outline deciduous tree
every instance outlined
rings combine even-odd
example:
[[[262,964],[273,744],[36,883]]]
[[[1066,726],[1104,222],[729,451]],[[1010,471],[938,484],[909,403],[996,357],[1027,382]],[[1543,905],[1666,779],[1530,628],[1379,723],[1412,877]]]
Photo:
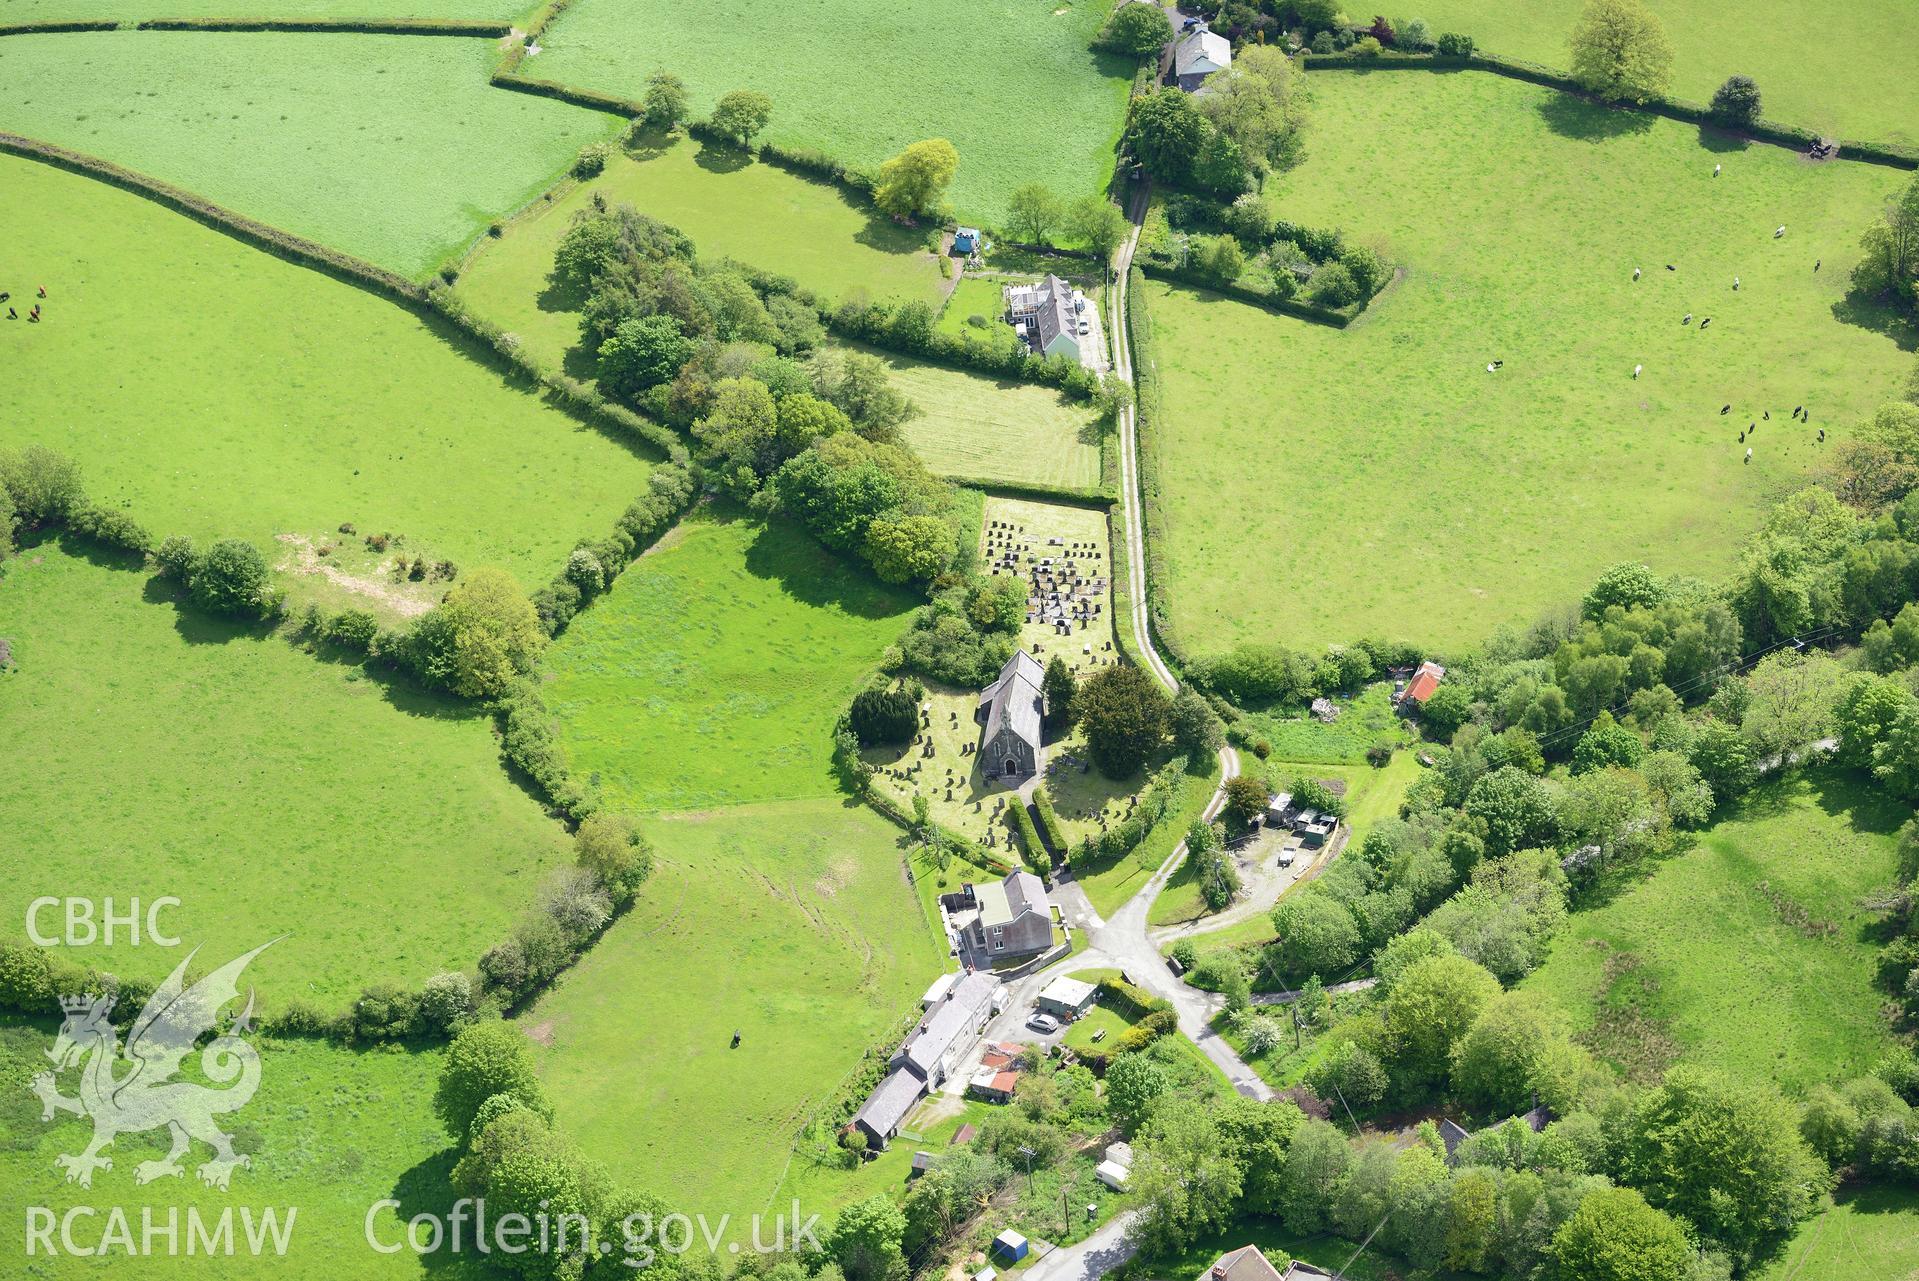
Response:
[[[959,153],[949,140],[937,138],[913,143],[882,164],[874,193],[874,202],[882,211],[900,219],[939,214],[947,190],[959,166]]]
[[[1640,0],[1588,0],[1570,36],[1571,74],[1581,87],[1606,100],[1645,103],[1664,94],[1670,78],[1672,50],[1660,21]]]
[[[765,128],[770,121],[773,105],[771,99],[763,93],[750,90],[735,90],[724,94],[719,100],[710,119],[711,126],[722,135],[742,147],[749,146],[753,138]]]

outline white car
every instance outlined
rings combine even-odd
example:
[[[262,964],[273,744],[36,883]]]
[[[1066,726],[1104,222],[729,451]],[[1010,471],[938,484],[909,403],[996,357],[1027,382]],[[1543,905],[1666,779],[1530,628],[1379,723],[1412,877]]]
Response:
[[[1044,1013],[1035,1013],[1028,1021],[1029,1028],[1044,1035],[1049,1035],[1058,1031],[1062,1025],[1058,1020],[1051,1015]]]
[[[1090,334],[1090,325],[1088,320],[1083,317],[1079,321],[1077,331],[1082,336]]]

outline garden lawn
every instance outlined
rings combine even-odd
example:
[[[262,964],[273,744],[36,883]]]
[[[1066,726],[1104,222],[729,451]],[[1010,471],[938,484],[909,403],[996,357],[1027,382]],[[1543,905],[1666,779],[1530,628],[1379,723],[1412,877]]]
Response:
[[[610,592],[581,615],[548,653],[546,702],[558,719],[560,744],[575,774],[596,779],[609,802],[638,810],[679,810],[741,802],[833,795],[838,789],[831,762],[835,721],[902,629],[915,602],[907,592],[881,585],[862,564],[837,558],[789,522],[764,524],[719,504],[700,507],[620,577]]]
[[[1558,1008],[1594,1051],[1632,1076],[1646,1078],[1675,1058],[1791,1089],[1866,1073],[1891,1042],[1881,1011],[1885,997],[1871,985],[1877,947],[1871,932],[1877,915],[1860,907],[1862,896],[1891,882],[1895,864],[1892,832],[1911,814],[1845,773],[1824,772],[1769,785],[1700,837],[1695,848],[1660,865],[1646,879],[1599,907],[1573,914],[1554,941],[1546,963],[1521,984]]]
[[[487,79],[499,54],[493,39],[333,34],[123,32],[19,36],[0,41],[0,85],[7,86],[0,128],[95,155],[197,193],[227,208],[413,277],[424,277],[486,227],[538,194],[564,170],[583,145],[615,133],[619,119],[542,97],[493,89]],[[166,314],[175,295],[171,288],[150,294],[149,305]]]
[[[875,351],[888,364],[894,385],[918,405],[922,413],[904,424],[903,431],[913,449],[934,473],[961,479],[1071,489],[1090,489],[1100,484],[1102,427],[1091,408],[1043,386],[996,379],[898,355]]]
[[[1787,0],[1759,0],[1732,15],[1711,0],[1661,0],[1653,6],[1675,51],[1670,93],[1703,104],[1730,74],[1751,75],[1762,89],[1764,117],[1836,136],[1873,141],[1919,142],[1919,85],[1911,73],[1919,61],[1919,31],[1911,21],[1911,10],[1896,0],[1871,0],[1857,5],[1811,10]],[[1582,0],[1541,0],[1522,9],[1492,0],[1435,0],[1419,10],[1436,32],[1455,30],[1473,34],[1482,51],[1564,68],[1572,61],[1566,44],[1583,6]]]
[[[7,939],[24,939],[26,905],[42,896],[182,901],[161,920],[205,970],[282,935],[247,971],[268,1011],[300,998],[336,1013],[369,981],[389,978],[415,986],[439,971],[468,968],[508,931],[546,873],[569,860],[567,835],[502,771],[489,720],[480,710],[397,686],[385,690],[359,669],[325,664],[285,642],[172,604],[164,585],[130,569],[105,567],[43,542],[8,562],[0,582],[0,634],[10,640],[16,669],[0,677],[0,729],[14,750],[0,774],[0,915]],[[121,940],[72,952],[74,960],[131,977],[162,980],[186,953]],[[54,913],[44,913],[40,931],[59,932]]]
[[[1710,579],[1730,569],[1759,512],[1818,465],[1817,428],[1838,439],[1896,388],[1912,360],[1890,336],[1847,317],[1843,296],[1861,232],[1906,174],[1850,163],[1811,164],[1780,148],[1708,149],[1693,126],[1593,108],[1568,95],[1478,73],[1315,73],[1309,159],[1281,180],[1280,213],[1378,246],[1408,273],[1344,332],[1185,289],[1148,288],[1166,409],[1157,447],[1164,511],[1168,609],[1186,647],[1205,654],[1248,639],[1309,645],[1380,633],[1443,645],[1478,640],[1496,623],[1527,623],[1546,605],[1574,597],[1607,565],[1628,558]],[[1748,466],[1737,434],[1769,409]],[[1803,403],[1812,425],[1789,421]]]
[[[1067,198],[1102,192],[1109,182],[1134,67],[1125,60],[1091,52],[1089,44],[1113,6],[1106,0],[1007,0],[961,12],[935,0],[904,0],[882,7],[851,0],[819,0],[804,6],[769,5],[758,0],[579,0],[544,33],[544,49],[522,72],[639,99],[649,75],[663,68],[682,77],[691,91],[693,112],[704,117],[723,93],[745,87],[769,94],[774,110],[764,138],[786,147],[817,150],[847,164],[873,169],[912,142],[943,136],[958,149],[961,166],[948,196],[963,221],[995,221],[1005,216],[1007,197],[1022,183],[1041,179]]]
[[[733,1215],[732,1234],[745,1239],[748,1215],[768,1209],[802,1125],[834,1095],[868,1048],[904,1027],[926,985],[947,963],[904,874],[900,831],[857,803],[838,797],[675,816],[647,824],[660,861],[639,902],[519,1023],[541,1046],[542,1074],[564,1128],[623,1182],[660,1193],[678,1212]]]
[[[1406,791],[1419,776],[1420,769],[1411,751],[1396,751],[1385,767],[1330,765],[1322,762],[1262,761],[1242,749],[1242,773],[1265,779],[1271,791],[1290,790],[1298,777],[1345,780],[1347,848],[1356,850],[1374,823],[1396,815]],[[1149,923],[1154,926],[1181,924],[1206,915],[1199,883],[1191,864],[1183,864],[1169,879],[1150,908]],[[1201,935],[1195,940],[1202,952],[1229,943],[1263,942],[1273,937],[1269,910]],[[1273,843],[1261,853],[1276,858],[1281,845]],[[1299,857],[1310,861],[1317,852],[1301,849]]]
[[[193,1172],[212,1152],[197,1141],[183,1161],[185,1175],[136,1186],[135,1165],[166,1155],[165,1130],[120,1134],[108,1152],[114,1168],[96,1173],[91,1191],[67,1182],[54,1157],[81,1152],[92,1130],[88,1121],[68,1115],[46,1124],[28,1083],[45,1069],[56,1023],[0,1023],[0,1182],[12,1205],[46,1207],[59,1217],[76,1207],[97,1208],[72,1220],[75,1246],[100,1244],[110,1206],[125,1211],[137,1246],[142,1234],[142,1210],[151,1207],[156,1228],[178,1214],[179,1244],[171,1254],[162,1235],[144,1257],[121,1246],[108,1248],[116,1277],[152,1281],[220,1275],[244,1278],[290,1277],[305,1281],[389,1281],[425,1277],[478,1281],[490,1275],[477,1258],[435,1257],[430,1272],[411,1250],[382,1255],[369,1247],[367,1233],[386,1246],[405,1241],[405,1219],[418,1213],[444,1214],[454,1198],[447,1180],[453,1158],[450,1142],[431,1109],[441,1056],[437,1050],[347,1050],[322,1041],[251,1038],[261,1057],[260,1087],[245,1107],[219,1120],[253,1164],[233,1172],[227,1192],[204,1186]],[[34,1251],[20,1275],[55,1281],[102,1276],[101,1259],[77,1257],[62,1249]],[[232,1212],[235,1254],[210,1266],[204,1256],[186,1254],[190,1210],[212,1231],[223,1213]],[[292,1224],[285,1256],[250,1256],[241,1215],[270,1211]],[[18,1261],[28,1257],[24,1238],[14,1238],[9,1251]],[[74,1093],[76,1075],[70,1071],[59,1082],[64,1093]],[[391,1198],[401,1206],[370,1213],[375,1202]]]
[[[1759,1281],[1794,1281],[1815,1276],[1822,1281],[1912,1281],[1919,1276],[1919,1192],[1886,1186],[1842,1189],[1831,1208],[1802,1224],[1772,1262],[1752,1274]]]
[[[0,156],[0,183],[9,195],[9,234],[0,241],[0,288],[11,288],[17,302],[45,284],[44,323],[0,326],[0,407],[10,443],[38,441],[76,458],[94,500],[125,508],[156,536],[245,537],[290,566],[296,549],[277,535],[321,545],[351,522],[361,535],[399,534],[406,550],[466,567],[502,565],[530,589],[559,570],[576,539],[603,536],[644,486],[649,464],[628,447],[543,402],[540,396],[463,353],[451,331],[359,289],[267,255],[131,194],[32,161]],[[408,610],[431,602],[376,575],[363,606],[391,597]]]
[[[831,302],[857,289],[877,298],[910,298],[936,305],[943,287],[935,256],[926,249],[924,236],[872,216],[832,184],[806,179],[778,166],[746,160],[740,154],[679,137],[669,141],[647,133],[630,150],[614,152],[601,176],[572,185],[554,201],[536,203],[506,226],[502,238],[484,240],[458,281],[457,292],[482,316],[520,337],[533,358],[553,369],[563,365],[582,378],[592,373],[584,353],[573,352],[579,341],[578,310],[583,300],[551,286],[548,280],[558,245],[576,216],[598,196],[610,206],[630,205],[687,233],[706,262],[731,257],[762,270],[788,276]]]
[[[1364,763],[1367,750],[1376,746],[1399,749],[1416,741],[1416,733],[1391,704],[1392,685],[1382,681],[1367,687],[1354,697],[1333,699],[1340,715],[1330,723],[1319,721],[1313,714],[1279,715],[1277,710],[1243,714],[1235,723],[1235,742],[1267,744],[1272,758],[1290,762],[1358,765]]]

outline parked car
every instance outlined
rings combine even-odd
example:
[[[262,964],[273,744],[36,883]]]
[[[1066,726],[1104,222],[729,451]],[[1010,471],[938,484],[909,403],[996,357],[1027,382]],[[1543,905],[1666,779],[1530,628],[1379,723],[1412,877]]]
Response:
[[[1058,1031],[1062,1025],[1059,1021],[1051,1015],[1044,1013],[1035,1013],[1028,1021],[1029,1028],[1044,1035],[1049,1035]]]
[[[1078,321],[1077,332],[1082,336],[1090,334],[1090,323],[1083,317]]]

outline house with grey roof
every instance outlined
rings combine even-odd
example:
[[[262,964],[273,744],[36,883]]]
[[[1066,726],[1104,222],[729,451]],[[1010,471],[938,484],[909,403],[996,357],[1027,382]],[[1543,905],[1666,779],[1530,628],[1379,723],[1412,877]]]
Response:
[[[1179,88],[1190,93],[1199,91],[1207,77],[1231,67],[1232,55],[1230,42],[1224,37],[1211,31],[1205,23],[1199,23],[1175,42],[1173,61],[1174,80]]]
[[[885,1149],[922,1098],[941,1086],[969,1052],[991,1017],[998,980],[989,974],[975,973],[958,978],[930,1008],[891,1059],[888,1073],[853,1116],[851,1125],[864,1134],[871,1149]]]
[[[940,1086],[976,1041],[992,1014],[992,999],[999,982],[991,974],[975,973],[964,976],[938,1004],[929,1010],[895,1057],[894,1064],[915,1073],[931,1090]]]
[[[1009,286],[1003,292],[1009,320],[1035,353],[1043,357],[1063,355],[1080,362],[1079,317],[1073,287],[1055,274],[1049,274],[1036,285]]]
[[[1030,871],[1016,870],[997,883],[965,884],[958,895],[948,897],[958,899],[951,919],[967,944],[990,962],[1026,957],[1046,951],[1055,941],[1052,908],[1042,880]]]
[[[1020,649],[1003,666],[997,679],[979,694],[975,718],[981,727],[977,750],[985,777],[1016,785],[1038,774],[1042,764],[1043,670],[1032,656]]]

